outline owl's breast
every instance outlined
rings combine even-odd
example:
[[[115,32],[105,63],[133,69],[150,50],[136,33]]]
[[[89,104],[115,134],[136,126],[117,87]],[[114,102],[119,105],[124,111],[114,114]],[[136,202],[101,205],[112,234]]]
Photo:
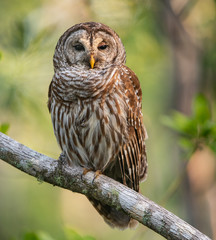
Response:
[[[105,98],[96,99],[93,101],[88,101],[78,100],[77,102],[71,103],[69,105],[58,102],[53,98],[50,104],[50,110],[52,118],[54,130],[57,139],[60,146],[65,153],[72,164],[77,165],[95,170],[104,170],[108,164],[114,160],[127,136],[127,119],[126,112],[123,111],[125,103],[113,93]]]
[[[74,125],[75,130],[80,143],[85,151],[88,157],[88,165],[94,169],[104,169],[108,163],[115,160],[115,158],[120,149],[121,146],[127,137],[126,114],[125,112],[121,112],[120,115],[118,110],[122,108],[123,103],[115,98],[111,98],[108,95],[106,99],[97,99],[89,103],[79,104],[79,111],[74,111],[78,113],[75,118]]]
[[[128,139],[127,114],[127,102],[124,97],[124,93],[120,81],[118,72],[114,67],[110,73],[103,74],[103,78],[100,82],[94,74],[83,80],[76,81],[76,75],[70,76],[68,72],[64,72],[65,76],[62,76],[63,72],[55,74],[51,91],[50,111],[52,116],[54,131],[59,144],[68,157],[71,163],[95,170],[102,170],[106,168],[107,164],[115,160],[116,156],[119,152],[123,144]],[[96,86],[94,91],[92,82],[90,85],[83,83],[88,80],[88,81],[93,81]]]

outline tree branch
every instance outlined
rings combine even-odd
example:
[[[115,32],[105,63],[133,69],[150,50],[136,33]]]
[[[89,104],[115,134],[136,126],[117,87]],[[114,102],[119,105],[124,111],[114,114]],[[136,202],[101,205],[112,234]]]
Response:
[[[173,214],[140,194],[125,186],[103,175],[101,175],[93,181],[94,177],[94,172],[89,172],[84,176],[82,176],[83,168],[73,168],[56,160],[35,151],[19,143],[0,132],[0,158],[4,161],[10,164],[24,172],[48,183],[76,192],[89,196],[99,200],[104,203],[112,206],[121,209],[133,218],[168,239],[177,240],[209,240],[209,238]]]

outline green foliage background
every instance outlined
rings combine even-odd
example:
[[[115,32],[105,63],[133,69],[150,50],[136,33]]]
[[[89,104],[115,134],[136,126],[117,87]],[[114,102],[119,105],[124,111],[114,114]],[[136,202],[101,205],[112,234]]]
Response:
[[[42,0],[0,0],[0,127],[0,131],[5,132],[13,138],[34,149],[55,158],[59,157],[60,151],[53,133],[50,117],[46,106],[48,87],[53,75],[52,58],[55,46],[59,37],[64,31],[75,23],[87,21],[97,21],[105,23],[115,29],[121,37],[127,51],[127,65],[136,73],[140,80],[143,92],[143,108],[144,120],[149,136],[147,146],[149,165],[148,180],[142,184],[141,190],[144,195],[158,203],[165,199],[164,206],[178,216],[187,220],[185,201],[178,186],[169,194],[170,185],[178,178],[180,164],[176,152],[177,140],[164,124],[185,135],[190,134],[192,139],[196,133],[195,121],[205,122],[203,131],[207,134],[214,150],[215,134],[215,100],[216,87],[209,81],[211,92],[207,89],[207,93],[211,95],[210,101],[212,113],[210,117],[209,109],[205,107],[201,109],[205,104],[198,104],[192,117],[187,117],[175,112],[170,115],[171,111],[174,85],[173,77],[174,71],[170,43],[166,38],[158,21],[158,6],[157,1],[139,0],[121,0],[117,1],[83,0],[60,1]],[[0,161],[0,239],[48,240],[55,239],[126,239],[164,239],[152,231],[140,226],[135,230],[129,230],[121,231],[109,228],[84,197],[49,185],[45,183],[41,184],[31,177]],[[197,37],[202,43],[202,74],[205,79],[205,72],[211,71],[214,77],[216,73],[215,68],[216,63],[215,46],[215,3],[211,0],[206,0],[205,6],[200,0],[191,12],[189,22],[199,33]],[[183,138],[180,142],[191,149],[191,138]],[[197,101],[208,101],[201,97]],[[73,230],[65,230],[65,226]]]

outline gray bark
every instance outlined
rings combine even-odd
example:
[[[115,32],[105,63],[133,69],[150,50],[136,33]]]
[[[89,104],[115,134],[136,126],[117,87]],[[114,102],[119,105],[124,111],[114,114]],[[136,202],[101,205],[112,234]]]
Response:
[[[158,205],[142,195],[123,185],[103,175],[101,175],[94,180],[94,172],[89,172],[83,176],[83,168],[72,168],[61,161],[56,160],[35,151],[19,143],[0,132],[0,159],[12,165],[22,171],[37,178],[41,181],[44,181],[56,186],[63,188],[89,196],[93,197],[104,203],[122,210],[142,224],[150,228],[167,239],[180,240],[209,240],[210,238],[203,234],[193,227],[184,221],[162,207]]]

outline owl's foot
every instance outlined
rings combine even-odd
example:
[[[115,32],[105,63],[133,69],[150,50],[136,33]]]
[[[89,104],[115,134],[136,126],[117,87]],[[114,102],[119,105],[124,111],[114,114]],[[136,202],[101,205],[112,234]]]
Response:
[[[62,152],[59,157],[58,159],[61,163],[65,163],[65,160],[66,158],[63,152]]]
[[[94,183],[95,179],[98,177],[100,177],[98,176],[102,174],[102,171],[101,170],[97,170],[94,174],[94,179],[93,177],[92,183]]]
[[[84,176],[89,172],[94,170],[91,169],[83,168],[83,172],[81,176],[82,181],[83,180],[83,176]]]
[[[59,157],[58,159],[58,163],[59,167],[61,167],[67,165],[68,163],[66,155],[62,152]]]
[[[92,169],[90,169],[84,168],[83,171],[82,175],[86,175],[89,171],[92,171]]]
[[[67,165],[72,166],[72,164],[70,160],[68,158],[65,153],[62,152],[59,157],[58,159],[59,163],[58,161],[59,165]]]
[[[92,182],[93,184],[95,180],[100,174],[101,176],[102,172],[101,170],[97,170],[96,172],[95,170],[94,176]],[[81,176],[81,180],[83,177],[84,176],[89,172],[94,170],[91,169],[83,168],[83,172]]]

